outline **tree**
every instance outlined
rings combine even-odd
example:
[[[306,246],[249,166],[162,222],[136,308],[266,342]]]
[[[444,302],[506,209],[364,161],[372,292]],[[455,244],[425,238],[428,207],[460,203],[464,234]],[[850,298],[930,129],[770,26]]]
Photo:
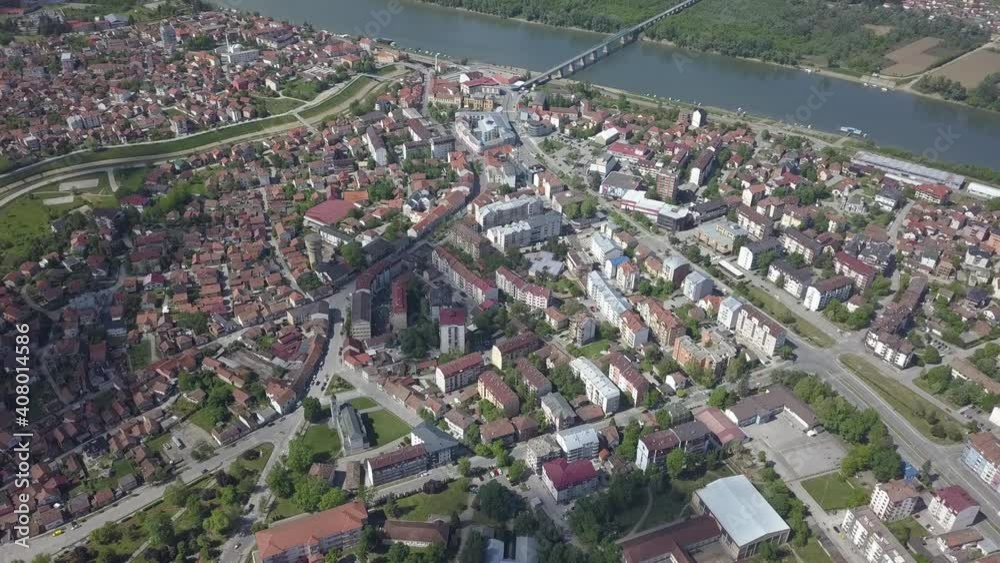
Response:
[[[280,464],[273,468],[266,479],[266,483],[268,487],[277,497],[287,499],[294,493],[294,484],[287,468],[284,465]]]
[[[458,464],[458,468],[460,476],[465,477],[469,477],[471,470],[471,463],[469,459],[465,457],[459,459]]]
[[[352,268],[359,269],[365,265],[365,258],[363,250],[360,243],[356,241],[351,241],[351,242],[341,246],[340,251],[342,257]]]
[[[727,389],[721,386],[714,389],[710,395],[708,402],[709,405],[723,410],[727,405],[729,401],[730,395]]]
[[[922,356],[922,358],[925,364],[932,365],[940,364],[942,359],[940,354],[937,349],[933,346],[927,346]]]
[[[523,478],[527,469],[524,461],[520,460],[515,460],[508,469],[508,478],[511,483],[519,483]]]
[[[479,531],[472,531],[465,542],[459,555],[459,563],[483,563],[486,544],[485,540]]]
[[[672,480],[679,478],[683,473],[686,463],[686,454],[682,448],[675,448],[669,452],[666,458],[666,466],[668,474]]]
[[[224,534],[230,530],[236,519],[233,509],[221,507],[212,511],[211,515],[203,522],[206,529],[220,535]]]
[[[369,553],[377,547],[379,542],[379,537],[378,530],[367,525],[363,530],[361,538],[355,548],[355,553],[359,561],[367,562]]]
[[[115,524],[110,522],[92,532],[91,537],[97,544],[106,545],[115,544],[122,536],[121,529]]]
[[[314,423],[318,423],[326,417],[327,411],[322,406],[318,398],[312,397],[306,397],[302,402],[303,409],[305,418],[310,422]]]
[[[294,439],[290,442],[286,462],[288,469],[295,473],[305,473],[311,465],[315,454],[309,445],[300,437]]]
[[[143,526],[151,545],[155,547],[161,547],[170,545],[174,543],[175,533],[171,517],[166,512],[153,512],[147,516]]]
[[[490,481],[481,487],[477,496],[480,512],[492,519],[500,522],[504,522],[508,520],[517,512],[520,507],[520,498],[515,495],[508,489],[496,481]]]
[[[330,490],[330,486],[325,480],[314,477],[302,477],[296,480],[295,491],[291,499],[294,504],[302,510],[306,512],[315,512],[319,509],[320,503],[325,494]]]
[[[408,546],[402,543],[394,543],[390,548],[387,553],[386,559],[388,563],[405,563],[410,555],[410,550]]]
[[[344,504],[348,501],[348,495],[343,489],[337,488],[331,488],[325,493],[324,493],[319,502],[319,510],[326,510],[340,506]]]

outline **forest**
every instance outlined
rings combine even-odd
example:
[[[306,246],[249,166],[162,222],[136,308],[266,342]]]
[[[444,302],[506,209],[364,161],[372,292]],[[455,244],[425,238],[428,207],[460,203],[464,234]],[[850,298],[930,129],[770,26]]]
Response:
[[[703,0],[677,16],[668,18],[647,32],[648,38],[667,41],[686,48],[791,65],[805,63],[858,73],[872,73],[892,63],[883,56],[893,49],[925,36],[933,36],[945,40],[936,48],[943,52],[966,51],[984,43],[988,37],[983,31],[967,23],[944,17],[929,20],[923,14],[894,7],[884,8],[881,2],[858,2],[811,0]],[[428,0],[449,7],[458,7],[509,18],[519,18],[557,26],[582,28],[600,32],[615,32],[651,16],[678,2],[671,0],[651,0],[644,2],[624,0]],[[880,26],[878,33],[870,26]]]
[[[959,82],[940,75],[925,75],[914,84],[913,88],[923,93],[936,94],[948,100],[961,101],[973,106],[994,111],[1000,111],[1000,73],[991,73],[979,85],[971,89],[966,88]]]

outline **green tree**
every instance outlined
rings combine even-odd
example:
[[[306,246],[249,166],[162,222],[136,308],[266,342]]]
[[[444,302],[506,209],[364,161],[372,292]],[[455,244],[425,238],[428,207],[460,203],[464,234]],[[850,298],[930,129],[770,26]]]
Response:
[[[340,247],[340,253],[347,264],[356,269],[362,268],[365,264],[365,258],[363,250],[360,243],[356,241],[352,241]]]
[[[923,353],[922,358],[925,364],[931,365],[935,365],[940,364],[942,359],[940,354],[937,349],[933,346],[927,346]]]
[[[721,386],[714,389],[710,395],[708,402],[709,405],[720,409],[723,409],[727,407],[730,399],[730,395],[727,389]]]
[[[521,482],[524,477],[527,468],[525,462],[521,460],[515,460],[508,469],[508,478],[512,484]]]
[[[510,519],[521,507],[520,498],[497,481],[491,481],[480,487],[477,497],[480,512],[490,518],[499,522],[504,522]]]
[[[324,493],[319,502],[319,510],[328,510],[345,504],[349,499],[348,494],[343,490],[339,488],[331,488],[326,492]]]
[[[315,512],[320,508],[320,504],[324,497],[330,489],[330,485],[325,480],[314,477],[301,477],[296,480],[295,491],[291,499],[294,504],[302,510],[306,512]]]
[[[271,492],[280,498],[287,499],[294,493],[294,484],[290,473],[286,467],[282,464],[278,464],[271,470],[266,479],[266,483]]]
[[[680,448],[675,448],[668,453],[665,460],[667,472],[672,481],[678,479],[684,472],[687,460],[685,451]]]
[[[469,535],[463,546],[459,556],[459,563],[482,563],[485,559],[486,541],[479,531],[473,530]]]
[[[306,397],[302,402],[303,410],[305,418],[310,422],[317,423],[326,418],[327,412],[322,406],[318,398],[312,397]]]
[[[155,547],[161,547],[168,546],[174,543],[175,533],[171,517],[166,512],[153,512],[146,516],[143,526],[151,545]]]
[[[471,463],[469,459],[465,457],[459,459],[458,464],[458,468],[460,476],[465,477],[469,477],[471,473]]]
[[[305,473],[309,468],[313,462],[315,453],[307,442],[301,436],[292,440],[289,444],[288,452],[286,462],[288,469],[295,473]]]

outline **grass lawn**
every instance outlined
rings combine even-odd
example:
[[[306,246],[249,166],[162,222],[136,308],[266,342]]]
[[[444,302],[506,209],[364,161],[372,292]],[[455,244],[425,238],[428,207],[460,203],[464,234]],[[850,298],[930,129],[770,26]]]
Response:
[[[145,445],[152,451],[159,452],[163,450],[165,444],[171,440],[171,434],[168,432],[166,432],[155,438],[148,440]]]
[[[151,355],[151,351],[149,343],[145,338],[139,344],[129,347],[128,354],[131,364],[133,370],[141,369],[147,365],[152,361]]]
[[[793,551],[798,555],[801,561],[811,563],[832,563],[832,560],[824,549],[820,545],[818,541],[815,537],[810,537],[806,545],[802,547],[792,547]]]
[[[781,302],[765,291],[756,287],[751,287],[748,291],[753,302],[761,307],[780,322],[791,325],[794,331],[812,343],[824,349],[833,346],[835,341],[823,331],[796,314]]]
[[[372,399],[368,397],[358,397],[348,401],[348,403],[356,408],[356,409],[361,410],[373,408],[379,406],[377,402]]]
[[[843,354],[838,359],[877,393],[915,428],[931,440],[940,443],[955,443],[949,435],[964,436],[965,429],[937,406],[918,395],[901,382],[885,376],[874,366],[862,357],[852,354]],[[932,415],[936,417],[944,431],[944,436],[934,436],[931,431],[932,425],[928,419]]]
[[[285,113],[303,105],[303,102],[286,98],[280,98],[264,97],[263,99],[266,108],[270,115],[275,115]]]
[[[274,444],[270,443],[264,443],[253,449],[261,454],[260,456],[252,460],[245,459],[242,456],[253,450],[247,450],[236,462],[248,470],[259,474],[265,467],[274,449]]]
[[[340,438],[338,432],[325,424],[312,424],[303,435],[303,439],[306,443],[316,455],[315,459],[318,461],[327,461],[336,457],[340,454],[341,448]]]
[[[210,434],[215,428],[214,421],[209,410],[205,409],[200,409],[188,418],[188,422],[192,423]]]
[[[378,447],[389,443],[408,434],[411,429],[409,425],[386,409],[365,414],[364,416],[375,438],[374,447]]]
[[[580,355],[593,360],[599,358],[603,353],[607,351],[610,345],[610,341],[606,340],[597,340],[579,348]]]
[[[918,522],[912,516],[904,519],[886,523],[887,527],[899,541],[905,545],[910,538],[922,538],[928,536],[928,531]]]
[[[14,267],[26,257],[33,243],[45,234],[50,232],[51,217],[49,211],[39,199],[30,199],[26,197],[21,197],[0,209],[0,246],[5,256],[9,256],[14,262],[8,265]]]
[[[459,481],[452,481],[444,492],[432,495],[420,493],[398,500],[397,503],[403,520],[425,522],[432,516],[439,516],[447,519],[452,512],[462,512],[467,506],[469,494],[461,490]]]
[[[135,167],[137,168],[119,169],[114,171],[119,188],[118,195],[126,195],[138,192],[143,185],[146,176],[150,170],[146,167]]]
[[[857,489],[865,489],[861,483],[853,479],[849,480],[845,478],[839,472],[820,476],[802,482],[803,487],[824,510],[831,511],[847,508],[852,508],[864,503],[856,501],[864,499],[855,496]]]
[[[355,389],[352,385],[345,380],[337,376],[331,376],[326,391],[327,395],[331,396],[341,391],[345,391]]]
[[[383,76],[388,75],[394,73],[398,68],[394,65],[388,65],[378,69],[376,75]]]
[[[273,522],[301,514],[303,511],[293,504],[290,499],[285,499],[277,498],[277,502],[268,514],[269,521]]]
[[[343,104],[348,104],[350,99],[356,96],[361,95],[377,81],[367,77],[359,77],[336,94],[328,98],[316,105],[308,108],[299,113],[306,120],[322,116],[334,109]],[[341,110],[347,110],[346,106]]]
[[[281,93],[285,96],[307,101],[314,99],[320,92],[317,81],[304,79],[293,79],[285,84],[281,87]]]
[[[717,479],[733,475],[732,471],[726,466],[722,466],[717,470],[709,471],[699,479],[679,479],[672,482],[669,490],[663,493],[654,494],[652,506],[649,513],[639,526],[640,531],[649,529],[679,519],[683,514],[694,491]],[[645,508],[645,500],[641,508]]]

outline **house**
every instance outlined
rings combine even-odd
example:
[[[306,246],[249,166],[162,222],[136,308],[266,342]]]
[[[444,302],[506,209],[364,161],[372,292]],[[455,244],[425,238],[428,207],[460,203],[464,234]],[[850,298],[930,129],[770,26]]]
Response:
[[[914,197],[918,200],[926,201],[936,205],[942,205],[948,202],[950,198],[952,189],[947,186],[940,184],[919,184],[914,189]]]
[[[432,522],[414,522],[398,520],[387,520],[383,526],[383,533],[387,541],[391,543],[400,543],[415,548],[425,548],[437,543],[447,546],[450,536],[450,525],[442,520],[436,520]]]
[[[429,459],[427,450],[421,445],[411,445],[365,460],[366,472],[366,486],[371,487],[421,473],[429,468]]]
[[[556,430],[561,430],[572,426],[576,419],[576,415],[569,403],[560,393],[555,392],[544,395],[541,399],[541,409],[548,422],[553,425]]]
[[[453,360],[437,367],[435,373],[435,383],[442,392],[449,393],[473,383],[486,368],[481,353],[475,352]]]
[[[518,397],[514,391],[507,385],[499,375],[492,371],[484,372],[479,378],[478,383],[478,392],[481,398],[494,406],[502,412],[504,416],[509,417],[515,416],[520,411],[520,402]]]

